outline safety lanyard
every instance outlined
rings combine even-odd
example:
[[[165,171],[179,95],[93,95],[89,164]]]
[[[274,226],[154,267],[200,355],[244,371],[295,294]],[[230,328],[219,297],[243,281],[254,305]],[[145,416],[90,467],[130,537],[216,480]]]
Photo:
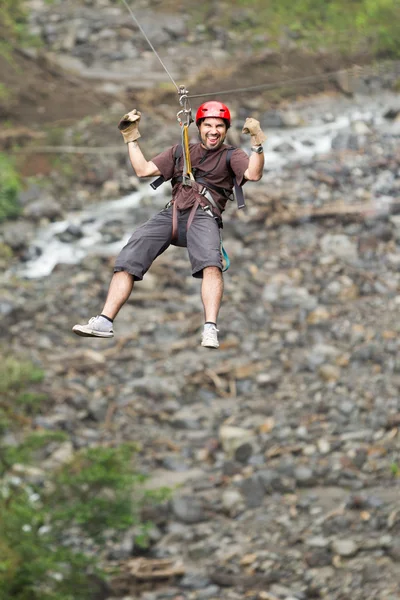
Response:
[[[188,93],[184,86],[180,86],[179,91],[180,96],[179,101],[182,108],[177,114],[177,119],[181,127],[183,155],[183,168],[182,181],[183,185],[190,185],[189,181],[194,181],[194,176],[192,172],[189,144],[189,127],[193,120],[191,114],[190,102],[187,95]],[[183,120],[183,116],[185,117],[185,121]]]

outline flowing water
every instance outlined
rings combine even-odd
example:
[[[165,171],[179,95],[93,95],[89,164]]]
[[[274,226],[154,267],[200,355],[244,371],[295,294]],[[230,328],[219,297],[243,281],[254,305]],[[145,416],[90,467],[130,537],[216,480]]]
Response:
[[[65,220],[56,222],[38,231],[30,252],[32,258],[21,264],[14,270],[19,276],[27,278],[37,278],[49,275],[58,263],[77,264],[88,254],[116,255],[129,236],[133,228],[138,224],[135,211],[142,201],[143,196],[153,195],[155,210],[160,209],[166,201],[165,195],[170,190],[162,189],[153,192],[146,182],[135,192],[115,201],[102,202],[83,211],[68,214]],[[399,95],[387,92],[382,92],[373,96],[361,96],[355,99],[340,97],[328,97],[295,104],[291,107],[305,125],[294,127],[267,128],[268,138],[264,144],[265,156],[265,174],[263,180],[271,180],[287,163],[296,162],[311,163],[315,157],[328,154],[332,148],[332,143],[338,134],[351,131],[355,123],[360,122],[373,129],[386,129],[393,134],[393,127],[397,127],[400,135],[400,123],[389,123],[384,116],[387,110],[399,107]],[[117,241],[107,242],[104,238],[105,224],[110,221],[110,214],[113,220],[121,220],[124,224],[125,237]],[[62,234],[72,228],[80,230],[76,240],[61,241]]]

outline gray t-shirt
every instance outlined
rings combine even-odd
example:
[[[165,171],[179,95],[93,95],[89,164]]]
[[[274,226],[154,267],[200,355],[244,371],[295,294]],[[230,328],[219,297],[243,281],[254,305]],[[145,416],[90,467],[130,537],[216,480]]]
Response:
[[[224,144],[216,150],[207,150],[199,143],[189,145],[192,170],[203,177],[205,181],[215,186],[221,187],[233,191],[234,181],[226,163],[226,153],[230,147]],[[166,181],[182,175],[183,165],[183,155],[176,166],[175,161],[175,152],[178,145],[175,145],[154,157],[152,161],[157,167]],[[183,186],[181,182],[173,183],[172,196],[178,209],[183,210],[191,207],[199,199],[199,195],[193,187]],[[230,165],[238,184],[242,186],[245,182],[244,174],[248,166],[249,158],[243,150],[237,148],[231,153]],[[221,213],[226,207],[227,197],[208,187],[212,196],[221,208]]]

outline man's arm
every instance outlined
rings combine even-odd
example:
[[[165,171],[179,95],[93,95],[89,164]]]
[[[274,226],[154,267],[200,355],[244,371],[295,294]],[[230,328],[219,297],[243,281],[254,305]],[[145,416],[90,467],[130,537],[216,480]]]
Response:
[[[244,178],[249,181],[258,181],[262,178],[264,165],[264,154],[263,152],[259,154],[255,152],[252,152],[249,160],[249,164],[244,174]]]
[[[264,161],[264,154],[262,150],[262,144],[266,139],[266,137],[260,126],[260,122],[253,118],[247,118],[243,127],[242,132],[251,136],[252,149],[248,167],[244,174],[245,179],[252,181],[259,181],[263,175]]]
[[[156,165],[151,161],[146,160],[137,142],[141,135],[138,128],[141,116],[141,113],[135,109],[134,109],[123,116],[118,125],[125,142],[128,146],[129,158],[136,175],[139,177],[149,177],[161,175],[161,174]]]
[[[157,176],[161,175],[161,173],[155,164],[151,161],[147,161],[144,156],[137,142],[135,141],[129,141],[128,144],[128,149],[130,161],[136,175],[141,178],[144,177],[150,177]]]

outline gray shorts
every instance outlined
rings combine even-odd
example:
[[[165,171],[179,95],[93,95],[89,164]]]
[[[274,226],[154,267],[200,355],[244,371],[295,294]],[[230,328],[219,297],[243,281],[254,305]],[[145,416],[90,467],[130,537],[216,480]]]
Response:
[[[217,223],[211,215],[199,207],[188,230],[187,229],[187,222],[191,209],[178,211],[178,238],[172,242],[172,207],[164,209],[138,228],[133,234],[116,259],[114,268],[114,272],[125,271],[133,275],[135,280],[142,280],[144,275],[148,270],[155,259],[165,251],[171,244],[187,248],[192,270],[193,277],[202,278],[204,267],[215,266],[222,270],[221,242],[220,231]]]

